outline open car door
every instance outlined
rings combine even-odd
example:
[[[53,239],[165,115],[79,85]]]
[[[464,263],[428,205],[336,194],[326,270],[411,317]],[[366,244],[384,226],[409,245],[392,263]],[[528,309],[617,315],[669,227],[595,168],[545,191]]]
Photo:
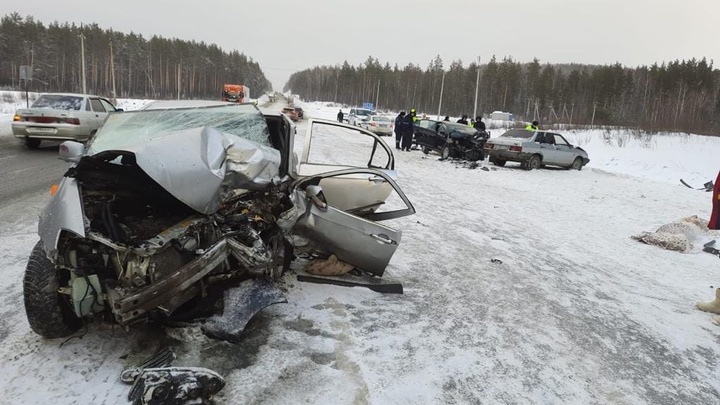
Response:
[[[299,180],[293,186],[293,202],[300,213],[294,229],[298,233],[313,241],[330,254],[335,254],[338,259],[378,276],[382,276],[400,241],[402,232],[376,222],[382,220],[397,218],[415,213],[414,207],[399,187],[389,175],[374,169],[346,169],[327,173]],[[340,209],[330,204],[321,184],[344,178],[353,178],[379,178],[391,189],[391,195],[387,198],[370,205],[363,205],[365,201],[345,201],[350,205],[350,209]]]
[[[352,171],[344,175],[325,177],[319,185],[323,188],[323,193],[329,205],[344,211],[357,209],[359,201],[368,206],[385,201],[391,194],[393,189],[384,178],[388,177],[395,180],[394,161],[392,150],[380,136],[358,127],[352,127],[337,122],[310,119],[308,125],[303,153],[299,163],[298,174],[302,179],[333,171],[348,169],[378,169],[388,176],[378,176],[372,171]]]

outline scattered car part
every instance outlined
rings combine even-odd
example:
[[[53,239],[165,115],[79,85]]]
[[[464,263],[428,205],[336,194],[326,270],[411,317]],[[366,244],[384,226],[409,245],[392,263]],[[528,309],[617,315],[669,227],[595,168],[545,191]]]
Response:
[[[687,187],[695,190],[699,190],[708,192],[712,192],[714,188],[714,184],[713,181],[706,182],[701,188],[697,188],[690,185],[682,179],[680,179],[681,184],[685,185]]]
[[[298,274],[296,279],[300,282],[306,282],[318,284],[326,284],[344,287],[363,287],[379,293],[398,294],[403,294],[403,289],[402,284],[398,283],[368,282],[366,280],[358,281],[359,278],[349,275],[345,275],[337,277],[333,277],[310,275]]]
[[[121,379],[123,383],[130,384],[134,383],[137,378],[145,369],[162,368],[170,366],[177,356],[169,347],[163,347],[149,358],[140,364],[134,367],[126,369],[121,373]]]
[[[132,401],[133,405],[175,405],[204,404],[225,387],[225,379],[214,371],[205,368],[183,367],[170,367],[168,368],[156,368],[144,369],[134,382],[128,395],[128,400]]]
[[[715,300],[708,302],[700,302],[696,303],[696,307],[701,310],[707,312],[718,314],[720,314],[720,287],[715,290]]]
[[[348,263],[341,261],[339,261],[335,255],[331,255],[327,259],[317,258],[310,262],[304,269],[305,272],[315,275],[334,276],[345,274],[354,269],[354,266]]]
[[[491,261],[492,263],[501,264],[503,263],[502,260],[495,258],[491,259]]]
[[[209,318],[205,321],[202,328],[204,333],[212,337],[236,342],[241,336],[247,324],[254,315],[268,306],[279,303],[287,303],[287,299],[281,290],[274,283],[266,278],[244,280],[239,286],[225,290],[223,304],[224,308],[222,315],[216,315]]]

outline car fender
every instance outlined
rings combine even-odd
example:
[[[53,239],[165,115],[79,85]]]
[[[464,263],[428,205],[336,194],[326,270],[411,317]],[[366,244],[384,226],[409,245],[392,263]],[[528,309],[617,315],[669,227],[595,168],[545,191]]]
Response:
[[[61,232],[66,231],[71,232],[82,238],[85,237],[84,215],[81,196],[78,184],[76,179],[65,177],[59,185],[56,193],[44,209],[40,216],[38,227],[38,233],[43,243],[44,249],[49,256],[54,255]]]

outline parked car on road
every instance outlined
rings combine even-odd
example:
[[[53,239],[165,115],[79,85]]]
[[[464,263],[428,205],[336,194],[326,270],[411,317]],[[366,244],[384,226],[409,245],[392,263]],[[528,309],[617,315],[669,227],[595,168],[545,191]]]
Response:
[[[533,170],[545,165],[559,166],[576,170],[581,170],[590,160],[586,151],[579,147],[571,145],[561,134],[545,131],[536,131],[520,129],[512,129],[497,138],[489,139],[485,145],[485,151],[491,163],[503,167],[507,161],[520,162],[522,167],[527,170]]]
[[[42,94],[29,108],[19,109],[14,116],[12,124],[12,130],[15,137],[23,139],[28,148],[38,148],[43,140],[73,140],[81,142],[86,141],[102,126],[109,112],[123,111],[116,108],[111,102],[104,98],[91,95],[64,93]]]
[[[394,122],[389,117],[375,115],[371,115],[367,121],[361,121],[360,126],[365,129],[382,136],[390,136],[393,134]]]
[[[237,338],[253,315],[267,305],[287,301],[274,282],[288,269],[294,257],[289,235],[302,235],[317,250],[380,277],[400,242],[402,232],[376,222],[414,214],[413,206],[392,178],[395,163],[391,148],[380,137],[365,130],[334,122],[309,120],[303,153],[299,161],[294,149],[295,127],[285,114],[260,111],[255,105],[212,102],[207,106],[181,107],[181,101],[154,102],[149,109],[111,115],[87,146],[70,140],[60,145],[60,157],[75,164],[68,170],[39,219],[40,240],[31,253],[24,275],[24,303],[31,330],[47,338],[69,336],[90,318],[108,320],[125,327],[150,320],[171,322],[204,319],[203,330],[212,337]]]
[[[293,121],[298,121],[299,119],[298,113],[294,107],[284,107],[282,111],[282,113],[286,115]]]
[[[484,154],[483,147],[489,135],[487,132],[479,132],[473,128],[463,124],[445,121],[439,121],[427,119],[422,119],[415,122],[414,127],[414,141],[422,150],[426,154],[432,151],[440,153],[442,159],[453,158],[463,159],[472,161],[483,160],[485,156]]]
[[[374,115],[373,111],[369,109],[359,108],[352,108],[349,113],[347,117],[348,123],[351,125],[359,126],[363,123],[369,120],[372,115]]]

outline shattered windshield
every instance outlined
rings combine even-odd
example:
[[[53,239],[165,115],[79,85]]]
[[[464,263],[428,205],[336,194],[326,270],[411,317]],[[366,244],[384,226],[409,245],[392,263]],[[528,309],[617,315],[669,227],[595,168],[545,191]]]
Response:
[[[255,106],[248,104],[235,104],[209,107],[144,110],[110,114],[107,120],[97,133],[92,142],[88,153],[92,154],[107,150],[120,150],[153,140],[169,136],[176,132],[194,128],[211,127],[223,133],[234,135],[267,146],[271,146],[267,124],[263,116]]]

